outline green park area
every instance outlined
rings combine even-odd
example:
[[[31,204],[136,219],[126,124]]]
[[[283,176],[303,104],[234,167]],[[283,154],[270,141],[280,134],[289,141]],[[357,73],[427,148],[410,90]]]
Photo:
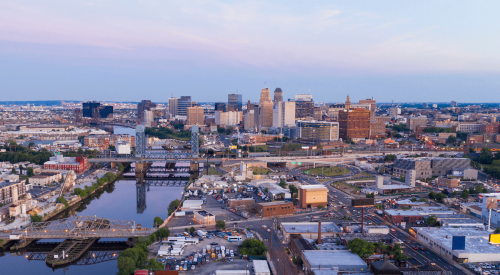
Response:
[[[257,167],[253,167],[251,168],[252,170],[254,175],[265,175],[271,172],[271,170],[267,168]]]
[[[224,174],[218,171],[213,167],[209,167],[208,170],[208,175],[222,175]]]
[[[339,176],[348,174],[351,171],[347,168],[340,167],[334,166],[336,167],[319,167],[306,170],[305,171],[306,174],[313,176],[322,175],[328,177],[335,176]]]
[[[340,181],[338,182],[332,183],[331,186],[338,189],[351,194],[355,194],[362,189],[355,186],[349,184],[344,181]],[[376,178],[374,177],[372,177],[367,178],[362,178],[350,180],[348,181],[360,181],[373,180]]]

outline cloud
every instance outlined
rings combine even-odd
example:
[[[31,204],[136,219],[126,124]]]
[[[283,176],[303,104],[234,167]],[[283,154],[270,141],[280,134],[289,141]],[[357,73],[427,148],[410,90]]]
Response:
[[[222,66],[238,68],[271,69],[297,73],[347,74],[368,73],[408,73],[464,71],[474,70],[500,72],[499,56],[485,56],[480,53],[449,42],[441,37],[443,30],[441,26],[428,27],[412,19],[358,8],[336,6],[327,2],[311,2],[309,6],[285,2],[238,1],[233,4],[215,0],[171,1],[147,0],[137,2],[107,1],[66,2],[53,0],[41,3],[33,1],[29,5],[16,2],[0,2],[0,40],[28,43],[35,49],[38,44],[49,45],[43,48],[46,55],[55,56],[100,57],[99,49],[117,59],[128,60],[150,60],[163,61],[184,59],[202,66]],[[96,49],[87,51],[72,50],[83,46]],[[67,52],[60,52],[61,45],[67,45]]]

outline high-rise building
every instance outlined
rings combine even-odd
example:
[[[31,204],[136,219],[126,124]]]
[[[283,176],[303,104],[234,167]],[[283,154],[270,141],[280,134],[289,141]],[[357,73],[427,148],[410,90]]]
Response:
[[[317,142],[324,141],[332,141],[339,140],[339,123],[337,122],[302,121],[298,120],[296,123],[297,133],[296,137],[302,139],[300,140]]]
[[[201,107],[188,107],[187,110],[187,125],[203,125],[204,123],[204,109]]]
[[[295,96],[295,118],[298,119],[303,119],[314,116],[314,103],[312,95],[308,94],[298,94],[296,95]]]
[[[168,104],[169,112],[171,116],[171,117],[175,117],[177,114],[178,98],[171,97],[170,99],[169,97]]]
[[[186,116],[187,118],[187,108],[192,107],[191,96],[181,96],[181,97],[177,102],[177,115],[180,116]]]
[[[338,118],[340,130],[339,131],[340,138],[345,139],[363,139],[369,137],[370,131],[370,111],[363,108],[358,108],[354,109],[348,109],[340,111],[339,112]]]
[[[345,104],[345,107],[348,111],[351,107],[351,104],[350,97],[348,94]]]
[[[455,101],[451,101],[451,107],[457,107],[457,102]]]
[[[273,103],[270,95],[269,88],[264,88],[266,89],[262,89],[261,94],[259,101],[258,116],[259,121],[258,126],[261,127],[272,127],[273,121]]]
[[[144,118],[141,120],[144,126],[148,127],[154,126],[154,114],[153,112],[148,110],[144,110],[143,113],[144,114],[140,117]]]
[[[359,104],[370,104],[371,108],[370,107],[371,115],[371,122],[375,122],[376,106],[376,100],[373,99],[373,96],[372,99],[360,100],[359,99]]]
[[[228,97],[228,103],[227,110],[230,111],[242,111],[242,95],[240,94],[236,94],[229,94]]]
[[[291,101],[284,102],[282,101],[275,101],[273,107],[273,127],[279,128],[284,127],[294,126],[295,124],[295,102]]]
[[[102,106],[100,102],[92,101],[88,101],[90,102],[86,102],[82,103],[82,116],[85,117],[93,118],[98,119],[102,119],[113,118],[113,106]]]
[[[227,106],[225,102],[219,102],[215,103],[215,106],[214,111],[218,111],[223,112],[228,111],[227,108]]]
[[[313,116],[314,120],[319,121],[321,121],[323,116],[322,117],[322,112],[321,107],[317,106],[315,106],[313,110]]]
[[[150,101],[152,100],[142,100],[142,101],[138,103],[137,107],[138,111],[138,117],[139,121],[144,121],[144,111],[150,111],[151,109],[156,107],[156,104],[152,102]]]
[[[276,88],[274,92],[274,102],[279,102],[283,101],[283,90],[282,92],[281,88]]]
[[[414,132],[416,131],[417,127],[426,127],[427,125],[427,118],[426,116],[422,116],[414,117],[416,116],[411,116],[407,118],[407,122],[406,124],[407,128]]]

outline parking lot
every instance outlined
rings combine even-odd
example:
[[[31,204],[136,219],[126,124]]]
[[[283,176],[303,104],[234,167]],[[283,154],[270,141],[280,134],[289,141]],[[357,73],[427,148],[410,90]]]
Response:
[[[252,264],[245,260],[240,259],[238,252],[238,247],[245,238],[245,235],[238,230],[238,234],[242,236],[241,242],[230,242],[227,240],[214,234],[209,238],[203,238],[199,243],[185,246],[183,254],[179,256],[166,256],[165,268],[169,270],[176,270],[176,266],[188,267],[186,272],[193,274],[210,274],[215,273],[215,270],[220,269],[246,269],[247,265],[251,268]],[[217,252],[211,253],[203,253],[204,249],[215,247],[215,246],[224,247],[225,250],[233,251],[234,255],[232,258],[230,255],[225,255],[224,260],[220,258]],[[206,260],[203,264],[199,262],[193,263],[188,263],[189,261],[194,259],[196,257],[205,257]]]

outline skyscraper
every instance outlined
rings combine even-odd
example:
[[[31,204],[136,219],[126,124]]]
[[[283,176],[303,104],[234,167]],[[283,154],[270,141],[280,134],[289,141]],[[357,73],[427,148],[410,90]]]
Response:
[[[188,107],[187,110],[187,125],[203,125],[204,123],[204,109],[201,107]]]
[[[188,107],[192,107],[191,96],[181,96],[181,97],[177,102],[177,115],[180,116],[186,116],[187,118],[187,109]]]
[[[295,96],[295,118],[298,119],[304,119],[307,117],[313,117],[314,113],[314,102],[311,94],[298,94],[296,95]]]
[[[90,102],[86,102],[82,103],[82,116],[97,119],[104,119],[109,118],[109,119],[113,118],[113,106],[102,106],[100,102],[92,101],[88,101]]]
[[[169,97],[168,104],[169,112],[171,116],[171,117],[175,117],[177,114],[178,98],[171,97],[170,99]]]
[[[356,108],[354,109],[348,109],[340,111],[338,119],[339,125],[339,137],[345,140],[348,139],[363,139],[369,137],[370,133],[370,111],[363,108]]]
[[[274,102],[279,102],[283,101],[283,93],[281,89],[282,88],[276,88],[274,92]]]
[[[144,111],[150,111],[151,109],[156,107],[156,104],[152,102],[150,101],[152,100],[142,100],[142,101],[138,103],[137,107],[138,111],[138,117],[139,121],[145,121],[144,118]]]
[[[371,122],[375,122],[376,106],[376,100],[373,99],[373,96],[372,99],[360,100],[359,99],[359,104],[370,104],[371,120]]]
[[[234,94],[228,94],[228,103],[227,110],[230,111],[242,111],[242,95],[240,94],[236,94],[236,93]]]
[[[291,101],[284,102],[282,101],[276,101],[278,102],[274,102],[273,111],[273,127],[279,128],[283,127],[287,127],[294,126],[295,124],[295,102]]]
[[[219,103],[215,103],[215,106],[214,111],[218,111],[223,112],[227,111],[227,106],[225,102],[217,102]]]
[[[266,88],[262,89],[261,94],[259,101],[259,106],[258,115],[259,121],[258,126],[261,127],[272,127],[273,121],[273,103],[270,95],[269,88]]]

